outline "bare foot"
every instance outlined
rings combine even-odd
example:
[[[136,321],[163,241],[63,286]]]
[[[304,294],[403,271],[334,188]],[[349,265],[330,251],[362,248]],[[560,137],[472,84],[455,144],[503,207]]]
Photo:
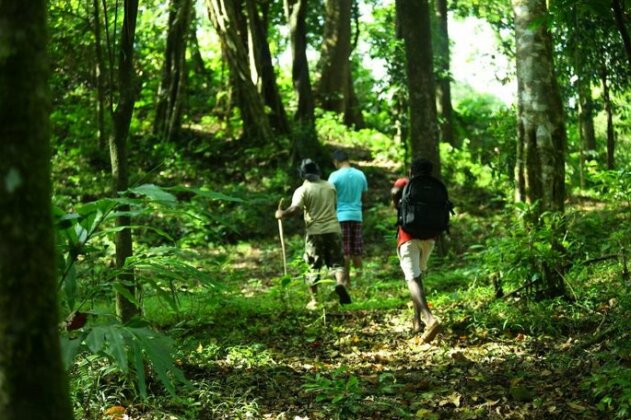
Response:
[[[432,341],[440,331],[441,327],[441,323],[436,318],[433,323],[427,326],[426,327],[425,331],[421,337],[421,339],[424,343],[428,343]]]

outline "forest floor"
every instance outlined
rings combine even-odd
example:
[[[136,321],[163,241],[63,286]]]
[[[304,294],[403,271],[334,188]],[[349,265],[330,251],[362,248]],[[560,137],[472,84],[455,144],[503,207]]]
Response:
[[[373,204],[366,215],[373,227],[382,221],[380,229],[374,229],[366,235],[368,243],[362,278],[353,277],[352,305],[339,306],[331,282],[321,285],[319,307],[312,311],[305,309],[308,298],[301,274],[302,226],[298,223],[286,229],[290,276],[283,276],[279,238],[239,243],[207,251],[209,262],[217,252],[226,255],[221,262],[206,265],[210,274],[221,278],[226,288],[216,293],[196,293],[180,296],[180,312],[165,311],[159,301],[146,300],[147,317],[176,339],[178,363],[191,383],[180,402],[155,401],[135,410],[138,418],[385,419],[401,418],[458,419],[608,418],[607,410],[597,409],[591,370],[600,363],[595,355],[605,344],[610,319],[623,313],[613,296],[618,278],[592,276],[592,286],[602,291],[588,303],[554,301],[538,304],[521,298],[497,299],[490,281],[475,274],[475,254],[463,252],[476,243],[459,243],[461,237],[474,238],[472,223],[459,227],[457,216],[451,236],[451,253],[444,257],[432,256],[425,283],[432,311],[443,321],[443,330],[431,344],[424,344],[411,332],[412,306],[397,262],[393,232],[389,229],[394,217],[386,202],[394,174],[387,168],[370,167],[360,163],[369,175]],[[270,211],[270,224],[277,224]]]

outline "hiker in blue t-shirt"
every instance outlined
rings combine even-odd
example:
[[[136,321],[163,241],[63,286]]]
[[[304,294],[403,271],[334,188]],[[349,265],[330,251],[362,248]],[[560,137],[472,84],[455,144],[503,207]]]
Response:
[[[337,216],[342,229],[346,279],[345,283],[348,288],[350,284],[350,272],[351,260],[357,272],[357,277],[361,276],[363,246],[362,223],[363,219],[362,215],[363,205],[367,191],[367,179],[362,171],[351,166],[347,154],[341,150],[336,150],[333,154],[333,162],[337,170],[330,174],[328,181],[335,186],[337,193]]]

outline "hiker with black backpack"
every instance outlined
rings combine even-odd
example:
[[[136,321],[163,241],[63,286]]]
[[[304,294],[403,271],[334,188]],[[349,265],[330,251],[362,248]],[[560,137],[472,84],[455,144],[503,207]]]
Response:
[[[305,279],[310,288],[311,299],[307,306],[308,309],[315,309],[317,304],[316,297],[321,268],[325,266],[333,270],[335,274],[336,282],[335,290],[342,305],[351,303],[350,295],[344,285],[345,276],[340,225],[336,213],[336,205],[337,195],[334,185],[320,178],[321,174],[319,166],[310,159],[304,159],[301,163],[299,170],[303,183],[293,194],[291,205],[286,210],[278,209],[275,213],[276,219],[281,219],[287,216],[303,213],[306,230],[304,258],[310,269]]]
[[[397,226],[397,252],[402,270],[410,292],[414,308],[413,329],[415,333],[421,332],[421,319],[426,326],[420,340],[426,343],[432,341],[440,330],[440,322],[430,311],[423,288],[422,275],[427,269],[427,262],[439,235],[448,229],[449,215],[452,210],[452,206],[448,199],[447,189],[442,182],[431,175],[433,164],[427,159],[417,159],[412,162],[410,171],[409,178],[401,178],[396,181],[391,191],[393,206],[398,209]]]

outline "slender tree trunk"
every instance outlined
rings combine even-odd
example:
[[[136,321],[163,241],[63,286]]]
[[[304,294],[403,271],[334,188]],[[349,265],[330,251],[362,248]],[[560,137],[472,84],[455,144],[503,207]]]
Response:
[[[95,40],[95,56],[96,60],[95,67],[95,75],[97,91],[96,111],[97,121],[97,132],[99,149],[104,150],[107,143],[107,134],[105,126],[105,80],[103,54],[101,35],[101,21],[99,0],[93,0],[93,17],[94,23],[93,28]]]
[[[530,222],[537,228],[540,215],[545,211],[564,212],[565,186],[565,159],[566,135],[561,97],[554,70],[551,36],[546,25],[542,23],[547,15],[546,0],[511,0],[515,17],[517,77],[520,85],[518,89],[520,96],[518,103],[518,168],[523,171],[517,178],[518,186],[523,176],[524,189],[522,199],[536,205]],[[565,294],[564,281],[559,269],[545,263],[538,267],[542,275],[544,296],[556,296]],[[551,245],[554,249],[562,249],[558,238],[553,238]]]
[[[23,1],[3,0],[0,4],[0,106],[0,212],[0,365],[0,419],[43,419],[64,420],[73,418],[66,375],[62,365],[59,337],[54,235],[52,221],[50,168],[49,117],[50,105],[48,83],[46,1],[40,0]]]
[[[295,124],[293,138],[292,162],[298,161],[304,158],[320,155],[321,146],[316,135],[314,108],[315,109],[314,97],[309,72],[309,66],[306,53],[307,44],[306,35],[307,31],[306,24],[306,15],[308,0],[284,0],[286,18],[289,24],[290,36],[290,43],[292,55],[292,79],[293,87],[297,100],[297,107],[294,117]]]
[[[109,140],[114,195],[127,190],[129,186],[127,151],[127,144],[136,95],[136,91],[133,62],[134,43],[138,6],[138,0],[124,0],[124,16],[118,58],[118,96],[119,100],[112,117],[114,130]],[[135,302],[128,299],[125,295],[135,296],[137,287],[133,271],[127,270],[117,278],[125,290],[125,294],[117,292],[116,297],[117,315],[122,322],[127,322],[140,313],[140,309]],[[132,233],[130,228],[125,228],[117,233],[115,238],[116,250],[116,265],[118,269],[123,269],[126,259],[133,255],[132,242]],[[115,222],[118,227],[129,226],[131,221],[129,216],[119,216]],[[124,212],[129,209],[124,205],[120,210]]]
[[[208,10],[211,21],[218,35],[229,66],[231,75],[234,81],[243,123],[244,137],[257,144],[270,144],[274,138],[266,115],[262,100],[254,84],[251,79],[248,58],[248,50],[243,38],[248,35],[240,32],[243,28],[238,19],[241,12],[240,5],[231,0],[206,0]]]
[[[212,79],[212,75],[210,70],[206,66],[203,58],[201,54],[200,49],[197,33],[196,19],[192,19],[191,22],[189,38],[189,50],[193,67],[196,73],[203,75],[204,78],[210,82]]]
[[[353,63],[351,58],[353,52],[357,46],[360,34],[360,13],[358,4],[358,0],[352,0],[351,11],[351,18],[355,28],[352,38],[351,46],[349,54],[348,75],[348,96],[345,102],[344,117],[344,124],[349,127],[353,127],[357,130],[365,128],[365,123],[361,109],[361,105],[354,89],[353,76]]]
[[[437,65],[437,82],[436,86],[437,110],[439,118],[440,140],[449,143],[453,146],[457,146],[454,134],[453,123],[453,112],[451,94],[450,50],[449,45],[448,16],[447,0],[435,0],[435,14],[437,22],[437,37],[434,43],[436,49]]]
[[[355,92],[352,75],[352,67],[349,61],[348,72],[348,97],[345,102],[344,119],[344,124],[349,127],[353,127],[357,130],[365,128],[365,122],[361,110],[361,106],[358,98]]]
[[[154,133],[161,139],[166,140],[178,135],[181,128],[182,104],[187,76],[186,61],[186,53],[192,10],[192,0],[171,0],[169,6],[169,20],[165,58],[162,75],[162,79],[158,93],[156,112],[154,124]]]
[[[580,33],[577,33],[574,48],[574,69],[577,77],[576,88],[578,96],[578,126],[580,139],[579,146],[580,163],[579,166],[580,184],[581,188],[585,187],[584,173],[585,171],[585,161],[588,159],[595,159],[596,144],[594,123],[593,118],[593,104],[590,79],[585,75],[584,64],[584,54],[580,37]],[[578,28],[579,23],[577,19],[576,26]]]
[[[427,0],[396,0],[396,6],[397,16],[405,46],[407,82],[409,94],[410,120],[410,142],[412,158],[422,157],[430,160],[434,165],[435,175],[440,176],[440,161],[438,145],[438,132],[431,38],[429,7]]]
[[[629,68],[631,68],[631,38],[629,35],[626,25],[623,4],[623,0],[612,0],[612,6],[614,17],[615,23],[622,38],[625,50],[628,60]]]
[[[615,139],[613,121],[613,113],[608,82],[608,74],[606,66],[603,66],[601,72],[601,79],[603,90],[603,98],[605,110],[607,117],[607,166],[609,170],[615,169]]]
[[[251,43],[251,50],[253,54],[254,69],[260,79],[260,92],[266,105],[271,109],[270,120],[270,125],[280,134],[289,134],[289,126],[286,114],[278,88],[273,64],[272,57],[267,38],[267,22],[262,20],[255,0],[246,0],[246,4],[248,19],[248,25]]]

